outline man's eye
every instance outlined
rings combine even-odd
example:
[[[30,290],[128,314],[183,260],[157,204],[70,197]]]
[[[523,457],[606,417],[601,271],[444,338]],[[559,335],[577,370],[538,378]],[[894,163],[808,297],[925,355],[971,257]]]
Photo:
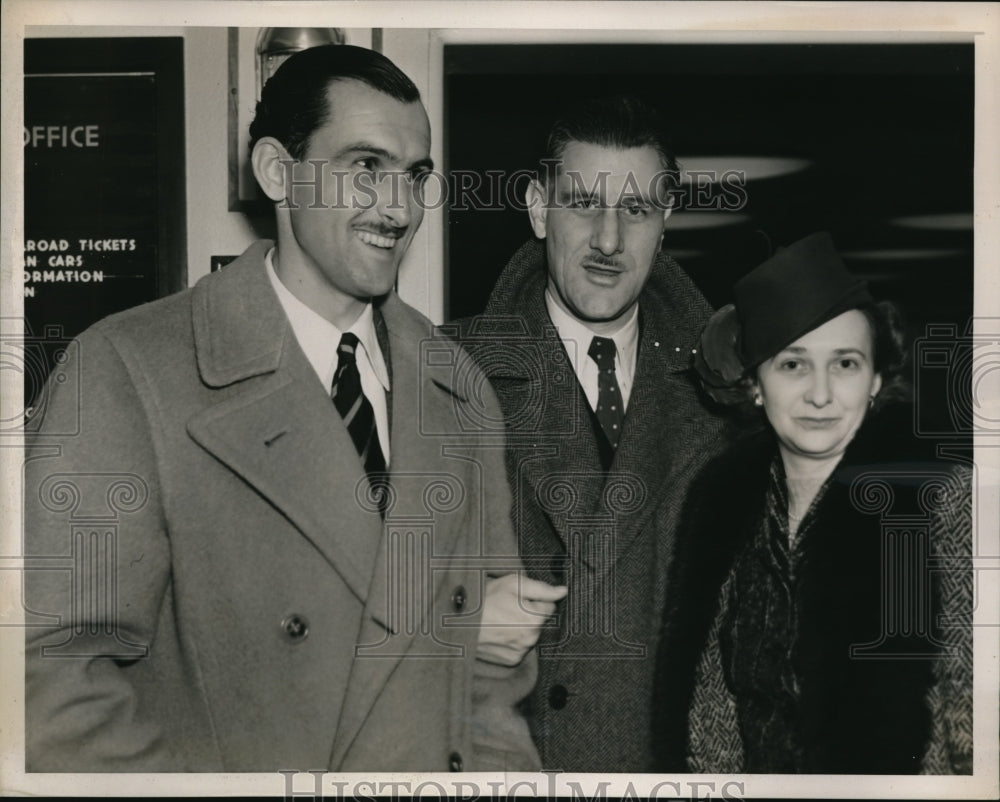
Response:
[[[626,215],[634,217],[642,217],[649,213],[649,207],[647,204],[635,203],[631,203],[623,205],[623,209]]]
[[[377,167],[377,159],[373,157],[364,157],[354,162],[364,170],[370,172],[374,172]]]
[[[576,198],[571,200],[569,206],[574,209],[588,209],[595,208],[597,204],[596,199],[592,198]]]

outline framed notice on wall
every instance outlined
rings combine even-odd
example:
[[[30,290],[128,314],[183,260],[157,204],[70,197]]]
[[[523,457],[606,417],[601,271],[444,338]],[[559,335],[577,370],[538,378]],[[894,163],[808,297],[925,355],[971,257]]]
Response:
[[[250,165],[249,128],[254,116],[262,87],[275,68],[295,50],[325,44],[347,44],[382,51],[382,28],[242,28],[230,27],[227,35],[229,87],[228,108],[228,150],[229,210],[271,216],[271,204],[259,190]]]
[[[30,39],[25,41],[24,116],[24,303],[26,348],[25,401],[34,400],[68,340],[106,315],[167,295],[186,286],[183,55],[183,39],[173,38]]]

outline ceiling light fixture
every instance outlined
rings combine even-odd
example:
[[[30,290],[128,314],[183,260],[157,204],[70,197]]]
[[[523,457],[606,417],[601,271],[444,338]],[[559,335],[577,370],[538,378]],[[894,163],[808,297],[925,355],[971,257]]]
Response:
[[[951,213],[903,216],[891,219],[888,224],[898,227],[938,231],[950,231],[971,230],[973,226],[973,216],[970,212],[963,213]]]
[[[696,156],[680,159],[682,181],[688,182],[696,180],[700,183],[717,182],[725,175],[734,173],[742,174],[744,182],[778,178],[803,171],[813,164],[809,160],[795,158],[730,155]]]
[[[874,249],[841,252],[842,258],[849,259],[879,261],[903,261],[926,260],[947,259],[967,255],[967,251],[956,249]]]
[[[667,229],[672,231],[697,230],[735,225],[749,222],[752,218],[747,214],[723,210],[711,211],[687,211],[682,209],[671,215],[666,224]]]

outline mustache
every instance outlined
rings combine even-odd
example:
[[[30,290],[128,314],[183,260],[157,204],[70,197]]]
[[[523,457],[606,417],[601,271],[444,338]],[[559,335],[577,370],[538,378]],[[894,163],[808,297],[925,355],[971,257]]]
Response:
[[[620,270],[624,268],[619,260],[605,255],[598,252],[591,255],[584,260],[583,264]]]

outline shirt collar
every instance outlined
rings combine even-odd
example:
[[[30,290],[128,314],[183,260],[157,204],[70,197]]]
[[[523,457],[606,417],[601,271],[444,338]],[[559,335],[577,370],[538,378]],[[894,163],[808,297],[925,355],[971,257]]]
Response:
[[[277,276],[273,263],[273,246],[264,258],[268,276],[288,319],[299,344],[317,374],[327,387],[331,385],[336,366],[336,351],[343,332],[293,295]],[[346,330],[356,335],[375,376],[386,391],[390,390],[388,373],[375,330],[373,306],[368,302],[357,320]]]
[[[635,360],[638,342],[638,304],[634,305],[624,325],[612,335],[599,335],[563,309],[554,299],[550,289],[545,287],[545,302],[550,319],[557,330],[560,338],[564,343],[572,365],[578,373],[578,359],[587,356],[593,336],[606,336],[615,342],[619,365],[619,369],[625,370],[631,375]]]

